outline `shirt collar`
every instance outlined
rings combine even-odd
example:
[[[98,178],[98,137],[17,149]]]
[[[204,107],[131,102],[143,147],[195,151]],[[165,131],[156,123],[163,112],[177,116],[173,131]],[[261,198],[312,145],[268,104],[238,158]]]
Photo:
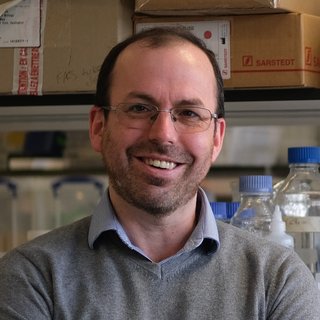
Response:
[[[186,244],[186,246],[190,246],[190,249],[193,249],[199,246],[204,242],[205,242],[208,252],[215,252],[218,248],[220,244],[218,231],[216,221],[209,201],[203,189],[199,187],[198,194],[198,200],[200,209],[198,222],[190,238]]]
[[[199,246],[204,242],[206,242],[208,252],[215,252],[220,245],[218,231],[215,219],[208,199],[203,189],[199,188],[198,194],[199,208],[200,206],[199,219],[197,225],[183,249],[181,251],[190,251]],[[101,234],[107,231],[115,231],[125,244],[132,249],[137,251],[142,254],[141,250],[133,245],[118,220],[116,216],[107,192],[106,192],[101,199],[94,211],[89,228],[88,239],[89,247],[93,249],[95,241],[99,238]]]

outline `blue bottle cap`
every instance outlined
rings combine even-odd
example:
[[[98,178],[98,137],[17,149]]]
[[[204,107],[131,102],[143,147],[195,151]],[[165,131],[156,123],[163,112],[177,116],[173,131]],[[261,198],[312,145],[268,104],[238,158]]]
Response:
[[[240,202],[228,202],[226,203],[226,207],[227,219],[230,220],[232,218],[239,207],[240,206]]]
[[[210,202],[210,205],[214,215],[216,219],[222,220],[226,220],[227,219],[226,206],[226,202]]]
[[[320,163],[320,147],[312,146],[307,146],[305,147],[289,147],[288,150],[288,162],[289,164],[298,163]]]
[[[239,181],[239,192],[241,193],[245,192],[252,193],[271,193],[272,191],[272,176],[264,175],[251,175],[249,176],[240,176]]]

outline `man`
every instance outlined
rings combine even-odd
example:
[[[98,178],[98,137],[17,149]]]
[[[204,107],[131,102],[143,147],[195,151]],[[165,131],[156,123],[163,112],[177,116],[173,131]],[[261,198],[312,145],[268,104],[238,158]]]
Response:
[[[184,319],[225,319],[229,320],[268,319],[319,319],[320,311],[319,291],[310,272],[293,251],[286,249],[226,224],[215,221],[206,196],[199,186],[221,150],[225,129],[223,103],[222,80],[214,57],[197,38],[188,33],[166,29],[153,29],[139,34],[116,46],[109,54],[102,66],[97,85],[96,104],[90,112],[90,137],[93,148],[102,155],[109,178],[109,187],[92,216],[44,235],[10,252],[0,261],[0,319]]]

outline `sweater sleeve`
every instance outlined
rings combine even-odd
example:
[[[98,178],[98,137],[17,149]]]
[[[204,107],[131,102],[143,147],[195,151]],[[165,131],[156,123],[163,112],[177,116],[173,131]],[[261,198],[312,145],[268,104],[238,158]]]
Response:
[[[51,290],[45,275],[37,268],[36,264],[17,250],[13,250],[13,251],[4,256],[0,261],[0,320],[33,320],[52,319],[52,302],[50,296]]]
[[[267,313],[269,315],[268,320],[281,320],[285,319],[296,320],[320,320],[320,291],[317,287],[314,277],[306,266],[293,250],[282,262],[278,267],[273,269],[274,271],[270,272],[270,285],[267,289],[266,296],[269,301],[268,301],[267,305],[269,309]]]

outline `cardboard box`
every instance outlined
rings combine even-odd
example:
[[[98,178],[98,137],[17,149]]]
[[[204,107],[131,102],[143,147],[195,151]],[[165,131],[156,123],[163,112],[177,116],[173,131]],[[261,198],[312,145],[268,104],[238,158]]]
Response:
[[[177,17],[148,17],[136,16],[135,21],[135,29],[137,24],[145,22],[152,23],[170,21],[178,21],[181,25],[192,18],[195,24],[199,21],[213,21],[217,19],[228,19],[231,24],[231,39],[230,43],[231,61],[231,79],[224,79],[225,88],[234,88],[307,87],[320,88],[320,39],[318,35],[320,28],[320,17],[293,13],[287,14],[246,15],[219,17],[213,16]]]
[[[135,0],[135,12],[153,15],[223,15],[269,13],[289,12],[304,13],[312,15],[320,15],[320,9],[319,0]]]
[[[94,0],[90,1],[82,0],[42,0],[44,16],[42,27],[41,47],[37,48],[0,48],[0,68],[1,72],[0,93],[5,94],[15,93],[22,94],[36,94],[95,92],[96,81],[100,66],[108,51],[118,42],[131,35],[133,31],[132,22],[132,16],[134,9],[134,1],[112,0]]]
[[[234,16],[231,38],[231,78],[225,81],[225,87],[243,88],[266,87],[309,87],[320,88],[320,39],[318,33],[320,29],[320,17],[308,15],[290,13],[292,14],[261,15],[239,16]]]

